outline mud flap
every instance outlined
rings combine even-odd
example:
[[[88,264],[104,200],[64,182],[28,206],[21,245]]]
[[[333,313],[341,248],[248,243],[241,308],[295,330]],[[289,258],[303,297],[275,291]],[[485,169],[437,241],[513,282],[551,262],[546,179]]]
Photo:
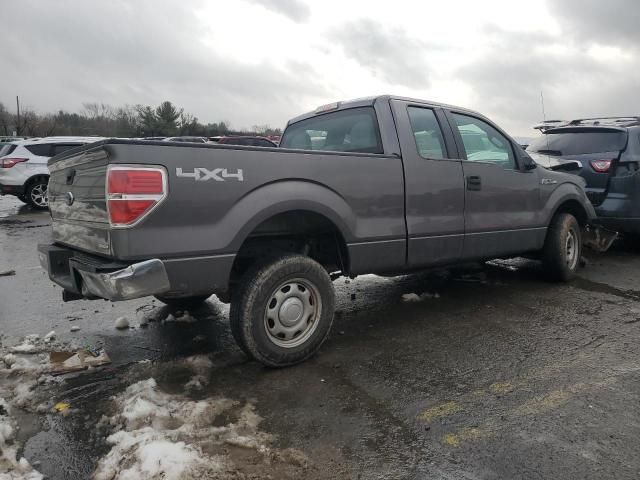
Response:
[[[598,225],[587,225],[582,232],[583,245],[598,252],[606,252],[618,236],[618,232],[608,230]]]

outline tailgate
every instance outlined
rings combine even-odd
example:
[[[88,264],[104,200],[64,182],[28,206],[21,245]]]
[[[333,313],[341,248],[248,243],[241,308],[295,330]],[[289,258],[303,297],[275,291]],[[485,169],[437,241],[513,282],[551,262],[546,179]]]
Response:
[[[105,195],[105,180],[109,154],[104,148],[104,141],[77,149],[73,149],[49,160],[50,175],[48,191],[50,212],[52,216],[53,238],[55,242],[96,254],[110,255],[109,226]]]

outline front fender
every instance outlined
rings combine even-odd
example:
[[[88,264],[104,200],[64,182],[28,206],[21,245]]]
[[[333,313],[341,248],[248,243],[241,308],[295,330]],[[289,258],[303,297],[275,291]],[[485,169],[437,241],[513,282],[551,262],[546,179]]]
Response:
[[[587,223],[591,223],[596,217],[594,209],[587,197],[584,188],[570,181],[566,181],[558,185],[550,192],[545,196],[547,197],[542,211],[542,218],[545,225],[549,225],[553,217],[561,206],[569,202],[577,202],[586,214],[587,218]],[[543,188],[543,196],[544,194],[544,185]]]

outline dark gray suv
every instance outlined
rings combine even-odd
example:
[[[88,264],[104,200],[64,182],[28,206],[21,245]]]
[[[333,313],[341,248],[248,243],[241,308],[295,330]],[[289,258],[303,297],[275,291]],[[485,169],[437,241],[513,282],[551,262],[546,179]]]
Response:
[[[579,161],[579,168],[573,172],[583,177],[587,181],[586,194],[594,206],[598,217],[597,221],[604,226],[631,236],[640,235],[640,117],[614,117],[604,118],[578,119],[563,123],[559,126],[542,125],[538,127],[544,133],[527,147],[527,151],[536,161],[544,166],[570,161]]]

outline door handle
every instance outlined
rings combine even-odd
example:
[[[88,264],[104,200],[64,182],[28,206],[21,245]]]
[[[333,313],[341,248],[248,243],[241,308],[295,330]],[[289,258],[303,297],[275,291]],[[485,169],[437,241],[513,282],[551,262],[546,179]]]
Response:
[[[468,176],[466,177],[467,189],[470,190],[481,190],[481,177],[479,176]]]

